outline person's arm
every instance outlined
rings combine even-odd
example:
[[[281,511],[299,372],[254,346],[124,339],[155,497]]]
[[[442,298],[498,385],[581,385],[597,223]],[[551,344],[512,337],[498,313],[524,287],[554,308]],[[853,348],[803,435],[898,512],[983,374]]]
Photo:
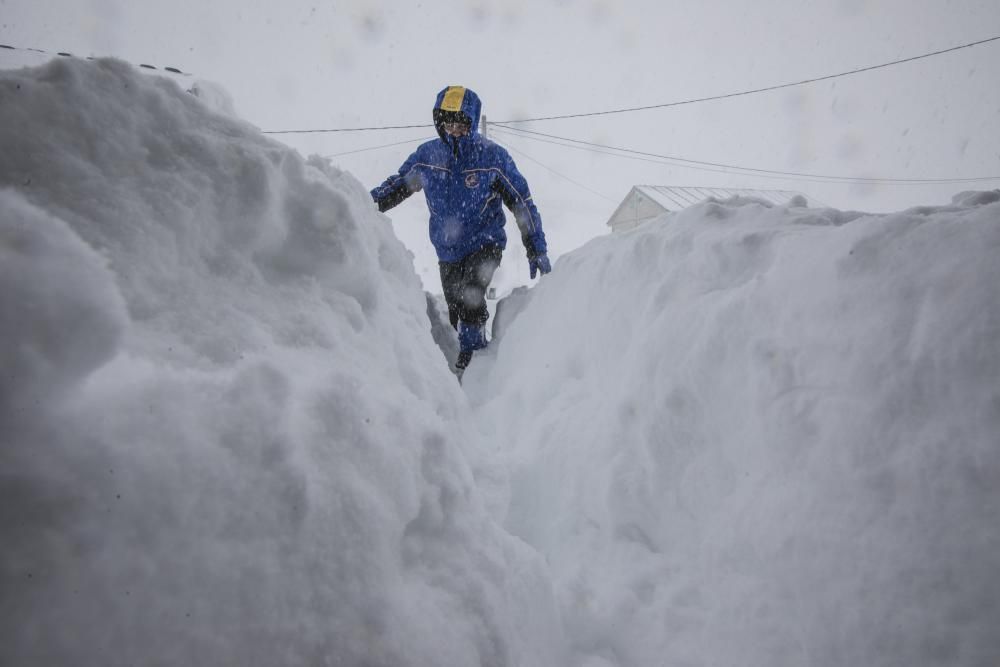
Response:
[[[403,164],[396,174],[391,175],[380,185],[373,189],[370,193],[380,212],[384,212],[399,204],[412,194],[422,189],[422,184],[418,173],[414,166],[418,160],[418,153],[414,152]]]
[[[547,256],[547,245],[540,215],[534,203],[526,180],[519,171],[510,155],[504,150],[501,163],[501,177],[496,181],[496,186],[503,202],[512,213],[518,226],[529,262],[531,279],[539,271],[544,274],[552,270]]]

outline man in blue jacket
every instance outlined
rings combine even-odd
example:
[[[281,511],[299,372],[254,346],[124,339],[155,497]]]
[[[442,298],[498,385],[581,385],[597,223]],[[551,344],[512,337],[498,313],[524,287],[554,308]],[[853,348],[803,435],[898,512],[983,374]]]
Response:
[[[505,149],[478,134],[481,102],[472,90],[459,86],[450,86],[438,93],[433,112],[434,125],[440,138],[423,143],[403,164],[398,172],[370,192],[381,212],[394,207],[415,192],[423,189],[430,215],[430,238],[438,256],[442,284],[452,326],[458,330],[460,352],[456,365],[459,371],[467,367],[474,351],[486,347],[485,324],[489,318],[484,296],[506,245],[505,218],[501,203],[513,212],[528,258],[531,278],[551,271],[541,219],[534,204],[526,181]]]

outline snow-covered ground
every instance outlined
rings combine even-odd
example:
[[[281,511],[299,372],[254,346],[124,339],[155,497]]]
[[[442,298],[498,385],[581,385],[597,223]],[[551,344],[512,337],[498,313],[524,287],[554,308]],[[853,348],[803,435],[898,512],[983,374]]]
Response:
[[[964,193],[951,204],[880,216],[737,200],[704,203],[622,236],[600,238],[563,257],[537,287],[504,303],[497,337],[458,386],[432,336],[426,300],[408,254],[355,178],[320,159],[304,159],[232,116],[224,92],[202,85],[196,95],[116,61],[59,61],[37,69],[0,72],[0,661],[4,665],[474,665],[538,667],[941,665],[996,667],[1000,653],[1000,192]]]
[[[889,216],[777,207],[746,200],[700,204],[628,234],[597,239],[560,262],[502,331],[489,364],[472,365],[464,382],[511,478],[507,496],[493,499],[507,528],[547,556],[576,665],[999,665],[1000,659],[1000,274],[1000,191],[958,195],[953,206],[915,209]]]
[[[0,74],[0,518],[0,628],[0,665],[544,665],[561,663],[558,618],[543,558],[490,519],[475,487],[472,464],[482,443],[474,436],[466,400],[430,335],[425,297],[406,251],[355,178],[321,162],[308,162],[240,122],[215,113],[170,81],[141,75],[124,63],[60,61],[36,70]]]

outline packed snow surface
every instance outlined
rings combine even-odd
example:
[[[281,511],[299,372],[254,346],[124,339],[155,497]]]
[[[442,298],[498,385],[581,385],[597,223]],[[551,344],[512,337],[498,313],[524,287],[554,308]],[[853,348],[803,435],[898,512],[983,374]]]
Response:
[[[356,179],[320,161],[307,162],[249,126],[213,111],[169,80],[146,77],[119,61],[65,62],[0,75],[0,385],[0,540],[0,665],[545,665],[561,663],[558,618],[543,559],[490,518],[477,491],[470,462],[476,445],[465,399],[429,332],[426,299],[407,253]]]
[[[538,288],[512,302],[514,318],[501,317],[495,360],[469,370],[465,383],[510,472],[509,492],[496,498],[508,529],[542,552],[551,566],[564,622],[579,665],[963,665],[1000,666],[1000,277],[1000,191],[958,194],[951,206],[919,208],[886,217],[772,205],[748,199],[705,202],[624,235],[599,238],[563,260]]]
[[[306,160],[237,119],[223,90],[207,84],[187,90],[118,62],[61,61],[0,75],[0,665],[234,665],[678,667],[1000,665],[1000,248],[1000,191],[961,193],[951,204],[880,216],[738,199],[706,202],[623,235],[600,238],[563,257],[539,285],[502,303],[491,348],[475,358],[460,388],[444,362],[455,346],[430,318],[438,304],[423,294],[409,255],[354,177],[317,158]]]

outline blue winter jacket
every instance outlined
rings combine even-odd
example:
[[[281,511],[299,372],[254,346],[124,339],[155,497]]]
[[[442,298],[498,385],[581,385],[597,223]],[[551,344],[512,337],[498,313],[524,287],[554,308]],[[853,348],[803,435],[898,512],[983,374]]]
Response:
[[[430,238],[440,261],[455,262],[487,245],[506,246],[505,219],[501,204],[506,205],[513,213],[529,258],[546,253],[547,247],[540,217],[534,204],[526,181],[505,149],[478,134],[481,101],[471,89],[450,85],[439,93],[435,105],[435,111],[461,112],[472,121],[471,131],[463,137],[451,137],[437,124],[439,138],[420,145],[395,174],[370,192],[381,212],[390,209],[417,191],[423,190],[430,215]]]

